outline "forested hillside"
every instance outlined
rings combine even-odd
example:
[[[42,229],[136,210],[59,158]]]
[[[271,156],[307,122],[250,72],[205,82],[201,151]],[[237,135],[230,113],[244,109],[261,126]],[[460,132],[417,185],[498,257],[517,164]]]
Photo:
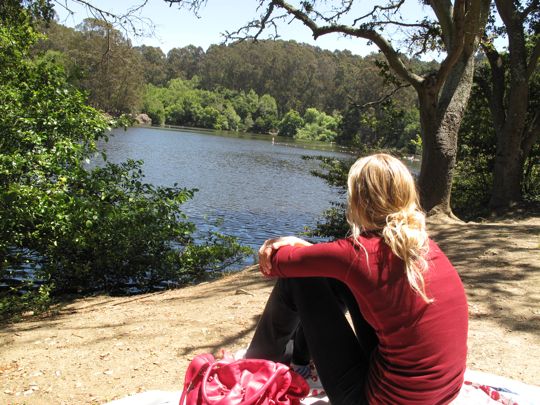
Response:
[[[413,141],[418,135],[418,112],[413,91],[409,87],[398,88],[384,73],[383,59],[375,54],[363,57],[344,51],[330,51],[292,41],[246,41],[223,45],[212,45],[206,51],[193,45],[171,49],[166,55],[160,48],[147,46],[133,47],[122,34],[101,20],[87,19],[74,30],[53,22],[41,28],[48,37],[39,44],[38,49],[63,64],[71,83],[87,91],[92,105],[113,115],[146,112],[156,124],[181,125],[225,130],[275,133],[300,139],[355,144],[389,144],[415,152]],[[428,71],[438,64],[411,60],[410,64],[420,73]]]

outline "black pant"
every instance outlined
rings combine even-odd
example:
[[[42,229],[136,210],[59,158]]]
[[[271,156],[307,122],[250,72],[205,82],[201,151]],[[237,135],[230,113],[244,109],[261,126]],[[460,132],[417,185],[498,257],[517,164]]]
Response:
[[[374,332],[361,314],[355,299],[349,289],[342,283],[336,280],[327,278],[280,278],[272,291],[245,357],[252,358],[262,358],[280,362],[287,362],[286,353],[287,344],[297,331],[300,325],[311,356],[332,405],[356,405],[365,403],[364,388],[368,370],[370,355],[377,342]],[[355,331],[351,327],[344,314],[344,308],[349,310]]]

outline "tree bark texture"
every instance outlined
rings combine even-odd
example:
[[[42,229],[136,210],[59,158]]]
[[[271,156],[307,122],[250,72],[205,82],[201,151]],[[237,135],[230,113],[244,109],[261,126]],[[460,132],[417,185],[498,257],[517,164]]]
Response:
[[[436,91],[427,79],[419,93],[420,112],[423,148],[421,169],[418,181],[422,207],[430,214],[437,214],[441,213],[452,216],[450,202],[453,174],[456,162],[458,133],[470,95],[473,81],[474,67],[474,57],[471,52],[469,55],[465,55],[455,64],[451,70],[440,95]]]
[[[496,51],[488,52],[488,60],[491,66],[493,91],[490,103],[491,111],[495,126],[497,138],[496,154],[493,172],[493,184],[490,207],[496,210],[508,208],[522,200],[522,184],[525,161],[538,135],[533,121],[532,131],[527,128],[529,99],[529,82],[532,71],[531,67],[537,65],[534,56],[528,61],[524,28],[524,20],[525,16],[520,14],[511,0],[497,0],[496,4],[508,34],[508,54],[509,86],[504,81],[504,74],[496,74],[500,70],[505,70],[500,65],[500,59]]]

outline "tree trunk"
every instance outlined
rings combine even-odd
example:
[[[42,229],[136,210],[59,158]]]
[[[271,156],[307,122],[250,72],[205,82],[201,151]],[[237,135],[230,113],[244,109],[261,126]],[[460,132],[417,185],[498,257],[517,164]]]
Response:
[[[508,100],[502,127],[496,127],[497,143],[495,162],[493,172],[493,187],[489,207],[496,210],[508,208],[522,200],[522,181],[524,165],[526,157],[522,142],[526,141],[525,137],[529,98],[529,78],[527,72],[527,52],[523,26],[523,22],[516,9],[509,9],[505,24],[508,32],[509,44],[509,63],[510,83],[507,96]],[[493,121],[500,120],[501,112],[492,108]],[[506,7],[504,2],[498,2],[498,7]],[[491,65],[495,63],[492,59],[488,58]],[[494,86],[497,84],[494,76]],[[502,105],[503,99],[498,101]]]
[[[497,150],[493,172],[493,188],[489,206],[495,210],[505,209],[510,207],[514,204],[520,202],[522,198],[522,178],[525,159],[521,147],[521,140],[523,133],[523,129],[519,126],[512,128],[506,125],[502,132],[497,134]]]
[[[449,75],[439,96],[432,84],[427,79],[419,93],[420,116],[423,146],[421,170],[418,183],[419,185],[422,207],[429,215],[442,214],[453,216],[450,203],[453,173],[456,161],[458,134],[465,110],[469,99],[473,81],[474,65],[473,53],[463,56],[455,65]]]

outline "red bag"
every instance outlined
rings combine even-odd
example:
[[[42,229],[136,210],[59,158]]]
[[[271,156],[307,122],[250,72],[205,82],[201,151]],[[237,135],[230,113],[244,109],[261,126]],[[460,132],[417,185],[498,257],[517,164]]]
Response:
[[[299,405],[301,400],[309,394],[309,387],[305,380],[284,364],[258,359],[245,359],[235,360],[229,355],[225,355],[225,359],[216,361],[212,354],[202,354],[195,357],[190,363],[186,372],[183,390],[179,405]]]

